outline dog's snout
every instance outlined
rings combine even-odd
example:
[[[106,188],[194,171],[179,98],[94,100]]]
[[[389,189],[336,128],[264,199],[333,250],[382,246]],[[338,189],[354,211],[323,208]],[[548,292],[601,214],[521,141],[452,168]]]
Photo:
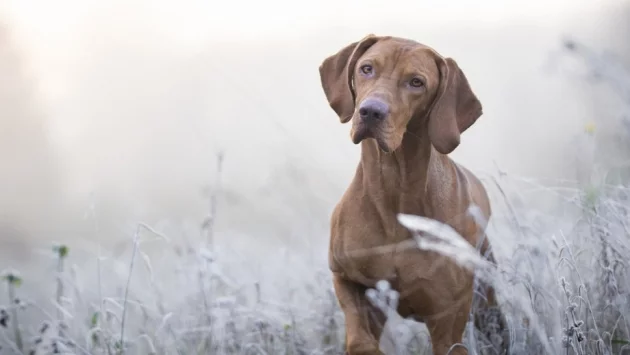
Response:
[[[389,108],[387,104],[379,100],[373,99],[367,99],[361,103],[359,109],[359,113],[362,120],[367,121],[376,121],[385,119],[389,113]]]

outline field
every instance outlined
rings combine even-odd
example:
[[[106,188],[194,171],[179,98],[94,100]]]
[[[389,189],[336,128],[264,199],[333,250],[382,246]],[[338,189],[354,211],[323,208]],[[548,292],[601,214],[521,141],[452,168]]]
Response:
[[[0,354],[343,354],[344,320],[336,301],[326,260],[329,214],[353,174],[359,151],[348,139],[348,126],[341,126],[321,95],[316,68],[324,57],[367,32],[396,32],[426,42],[458,60],[484,104],[484,117],[463,136],[463,143],[453,156],[481,177],[491,196],[494,213],[487,229],[499,265],[488,265],[459,243],[458,236],[444,232],[436,245],[419,240],[418,247],[440,251],[475,269],[480,280],[494,284],[511,329],[506,341],[467,330],[464,344],[471,354],[498,354],[498,348],[509,348],[511,354],[630,354],[630,76],[626,33],[619,31],[630,6],[611,6],[598,12],[584,5],[584,12],[545,19],[464,24],[457,28],[432,22],[414,27],[390,21],[372,27],[360,25],[305,32],[292,38],[246,39],[189,38],[206,25],[198,16],[178,39],[167,29],[156,39],[153,26],[158,23],[167,28],[176,16],[165,12],[149,20],[139,2],[124,15],[99,9],[72,27],[85,29],[63,37],[61,27],[47,27],[55,34],[45,38],[22,18],[8,16],[0,30],[0,115],[0,272]],[[389,322],[382,343],[388,354],[431,354],[425,325],[403,319],[385,306]],[[395,301],[395,291],[383,286],[370,294],[384,305]],[[410,217],[401,220],[412,230],[432,229],[430,222]],[[113,15],[120,16],[119,28],[110,27]]]

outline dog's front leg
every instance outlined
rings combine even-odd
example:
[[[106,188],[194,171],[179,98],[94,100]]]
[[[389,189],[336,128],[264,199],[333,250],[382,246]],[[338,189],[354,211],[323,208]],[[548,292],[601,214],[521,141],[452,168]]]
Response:
[[[346,354],[351,355],[380,355],[384,354],[379,350],[378,340],[382,331],[382,324],[384,316],[380,314],[369,302],[365,294],[366,288],[363,286],[343,278],[341,275],[335,273],[333,276],[334,289],[345,318],[346,342]]]

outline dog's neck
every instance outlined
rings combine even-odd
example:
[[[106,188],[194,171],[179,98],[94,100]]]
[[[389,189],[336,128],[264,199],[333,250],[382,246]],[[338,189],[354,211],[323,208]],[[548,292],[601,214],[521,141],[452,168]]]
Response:
[[[428,168],[432,157],[432,147],[428,135],[408,132],[404,136],[401,144],[394,152],[386,153],[379,149],[378,145],[374,139],[364,140],[361,144],[361,161],[360,166],[362,182],[367,194],[378,200],[385,198],[392,203],[404,204],[403,197],[408,197],[420,202],[426,197]]]

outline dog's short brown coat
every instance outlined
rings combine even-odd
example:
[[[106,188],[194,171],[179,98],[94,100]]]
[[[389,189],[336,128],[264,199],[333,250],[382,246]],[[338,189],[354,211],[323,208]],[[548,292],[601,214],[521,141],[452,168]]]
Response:
[[[360,41],[352,43],[324,60],[319,69],[322,85],[328,102],[343,124],[352,120],[351,139],[356,144],[361,144],[361,157],[354,178],[334,210],[331,219],[329,261],[337,297],[345,316],[346,328],[346,350],[348,354],[379,354],[379,314],[372,309],[365,296],[366,287],[374,287],[377,280],[388,280],[400,293],[400,313],[404,316],[414,316],[425,322],[429,330],[435,355],[446,354],[453,344],[461,343],[473,296],[473,275],[443,255],[408,247],[404,242],[411,238],[410,232],[397,222],[397,213],[425,216],[449,224],[475,247],[482,234],[472,217],[466,213],[471,204],[479,205],[486,219],[490,219],[491,209],[487,194],[480,180],[465,168],[446,156],[460,144],[460,134],[470,127],[482,114],[482,107],[459,66],[453,59],[443,57],[431,48],[411,40],[396,37],[368,35]],[[450,354],[462,354],[466,351],[456,346]],[[369,116],[369,108],[379,112],[375,117]],[[484,240],[482,253],[489,247]]]

